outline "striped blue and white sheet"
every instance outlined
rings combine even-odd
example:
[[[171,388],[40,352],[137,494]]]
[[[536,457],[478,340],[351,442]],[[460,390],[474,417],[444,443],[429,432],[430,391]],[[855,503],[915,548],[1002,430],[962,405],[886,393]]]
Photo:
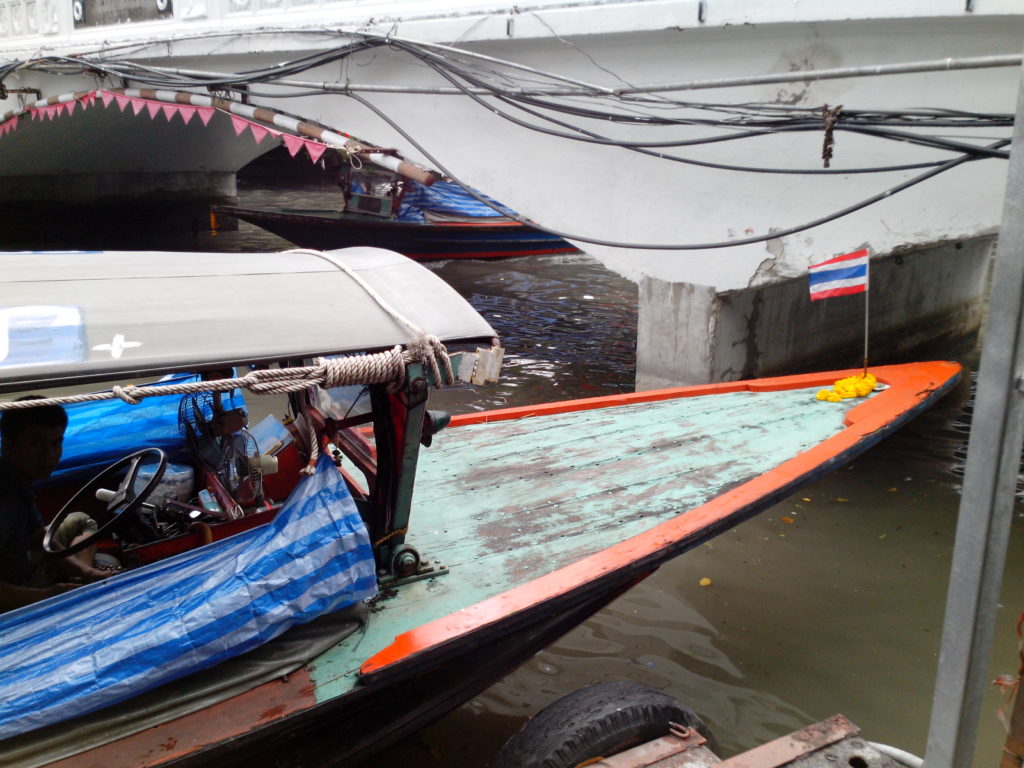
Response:
[[[396,216],[399,221],[424,222],[424,211],[429,211],[480,218],[495,217],[513,214],[510,210],[503,214],[477,199],[456,183],[439,181],[429,187],[410,180],[405,182],[405,189]],[[500,207],[504,208],[501,204],[487,196],[481,195]]]
[[[324,455],[315,474],[301,481],[273,522],[235,536],[8,613],[0,617],[0,738],[5,738],[108,706],[170,681],[211,666],[267,642],[292,626],[353,604],[376,593],[375,565],[368,535],[352,499],[333,463]]]

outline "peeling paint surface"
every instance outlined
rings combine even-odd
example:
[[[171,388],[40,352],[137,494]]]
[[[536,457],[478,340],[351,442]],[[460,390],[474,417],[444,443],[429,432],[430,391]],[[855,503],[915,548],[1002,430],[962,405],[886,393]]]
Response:
[[[403,585],[392,598],[379,604],[364,633],[319,658],[313,671],[319,701],[339,695],[356,684],[356,670],[367,657],[390,644],[396,635],[570,564],[694,508],[726,490],[759,475],[842,430],[844,415],[861,400],[826,404],[815,400],[816,388],[761,394],[742,392],[599,409],[452,428],[437,435],[432,446],[421,452],[409,538],[427,562],[446,565],[447,575]]]

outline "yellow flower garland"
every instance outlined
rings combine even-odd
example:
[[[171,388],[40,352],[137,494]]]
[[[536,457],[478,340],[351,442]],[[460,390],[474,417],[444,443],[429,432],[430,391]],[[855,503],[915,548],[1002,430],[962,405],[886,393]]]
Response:
[[[836,381],[831,390],[827,389],[820,390],[816,396],[817,400],[832,402],[839,402],[844,399],[858,397],[864,397],[874,390],[878,380],[873,374],[869,373],[863,375],[859,374]]]

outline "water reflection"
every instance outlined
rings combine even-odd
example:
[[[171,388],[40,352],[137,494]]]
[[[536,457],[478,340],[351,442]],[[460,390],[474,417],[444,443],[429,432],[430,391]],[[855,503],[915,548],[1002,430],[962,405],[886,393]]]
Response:
[[[575,254],[566,256],[528,257],[491,262],[479,261],[451,261],[430,267],[464,296],[495,328],[507,353],[499,384],[484,390],[467,390],[456,395],[440,392],[433,401],[452,410],[475,410],[633,391],[635,368],[636,308],[637,285],[606,270],[590,257]],[[601,286],[600,299],[593,295],[595,284]]]

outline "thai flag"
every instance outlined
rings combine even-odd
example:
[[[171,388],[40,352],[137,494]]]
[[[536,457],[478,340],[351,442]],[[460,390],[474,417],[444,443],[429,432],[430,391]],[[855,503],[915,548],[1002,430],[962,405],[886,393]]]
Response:
[[[868,288],[868,272],[869,254],[865,248],[855,252],[838,256],[815,265],[810,265],[808,269],[810,295],[811,301],[832,297],[865,292]]]

